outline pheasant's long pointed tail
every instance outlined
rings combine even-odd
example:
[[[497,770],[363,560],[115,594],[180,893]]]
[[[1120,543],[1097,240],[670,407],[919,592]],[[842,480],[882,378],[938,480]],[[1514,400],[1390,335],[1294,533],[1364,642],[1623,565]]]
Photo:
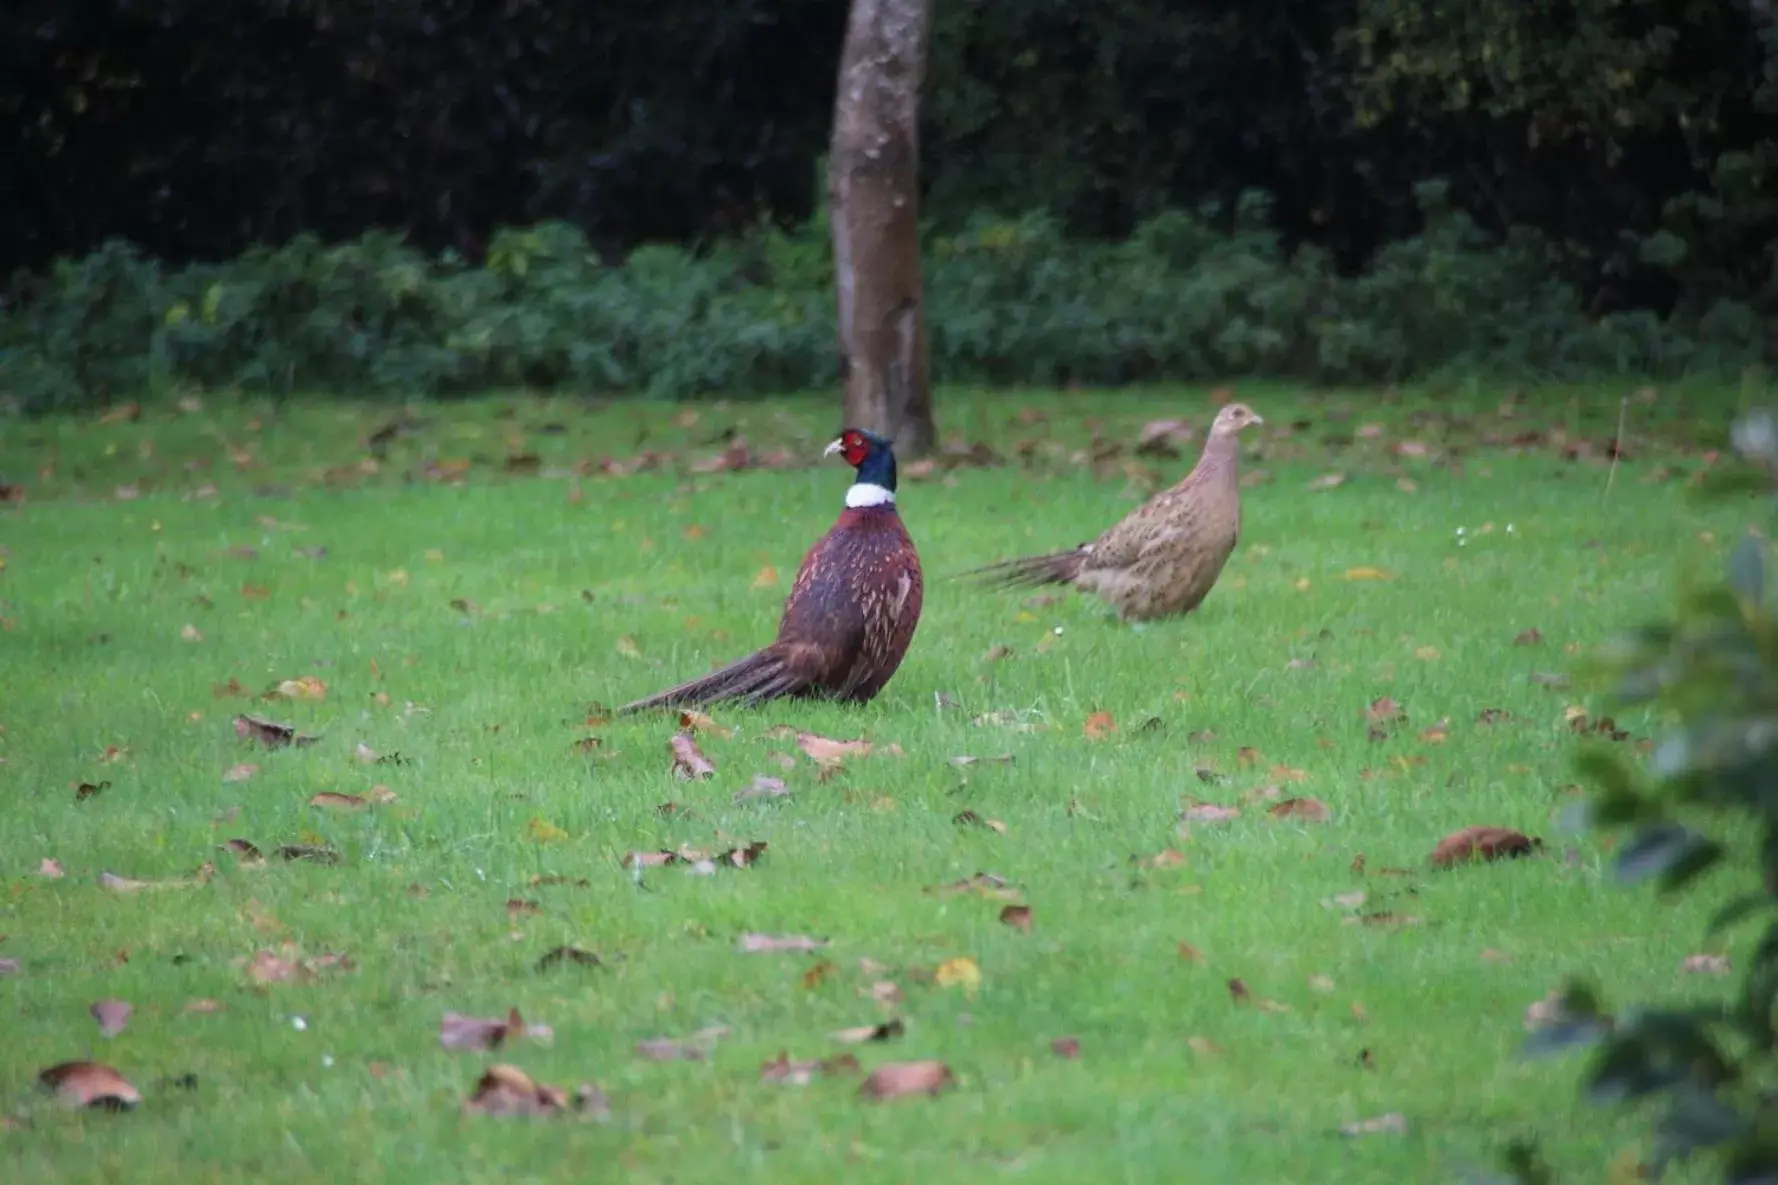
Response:
[[[973,578],[984,584],[1007,588],[1072,583],[1078,575],[1087,553],[1083,546],[1065,551],[1010,560],[959,573],[960,578]]]
[[[703,706],[734,700],[751,704],[807,691],[809,680],[788,666],[782,653],[777,647],[769,646],[703,677],[685,682],[619,708],[616,714],[623,715],[660,707]]]

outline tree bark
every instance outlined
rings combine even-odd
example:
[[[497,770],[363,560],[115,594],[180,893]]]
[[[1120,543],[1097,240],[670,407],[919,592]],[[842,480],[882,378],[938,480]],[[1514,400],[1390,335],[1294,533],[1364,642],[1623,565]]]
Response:
[[[839,74],[827,178],[835,266],[839,345],[844,383],[844,426],[868,429],[891,437],[900,456],[917,457],[931,451],[937,438],[930,393],[918,217],[918,113],[933,0],[852,0]]]

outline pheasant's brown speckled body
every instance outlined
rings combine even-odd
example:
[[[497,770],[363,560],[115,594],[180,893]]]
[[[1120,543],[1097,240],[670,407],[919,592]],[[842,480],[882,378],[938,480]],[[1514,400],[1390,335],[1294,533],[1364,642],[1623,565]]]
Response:
[[[1226,405],[1218,414],[1196,467],[1177,484],[1156,494],[1096,539],[1067,551],[1003,562],[970,572],[1003,586],[1068,584],[1102,598],[1125,621],[1149,620],[1190,613],[1208,596],[1237,543],[1241,529],[1237,437],[1241,428],[1264,421],[1244,404]]]
[[[899,668],[913,637],[923,607],[923,575],[918,556],[894,504],[895,468],[889,442],[872,434],[849,429],[829,450],[842,452],[859,471],[844,509],[831,529],[805,554],[784,607],[776,639],[767,647],[717,671],[624,706],[621,713],[656,707],[703,705],[731,700],[751,704],[777,699],[821,697],[853,702],[867,702],[879,693]]]

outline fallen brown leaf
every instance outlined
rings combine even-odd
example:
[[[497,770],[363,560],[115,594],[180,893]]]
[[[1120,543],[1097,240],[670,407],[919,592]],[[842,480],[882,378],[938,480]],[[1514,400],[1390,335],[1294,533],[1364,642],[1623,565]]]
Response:
[[[998,820],[984,818],[974,811],[966,809],[953,817],[953,823],[960,826],[973,826],[991,830],[1001,834],[1007,834],[1007,828],[1005,824]]]
[[[108,789],[112,784],[106,780],[98,783],[78,782],[75,786],[75,802],[84,801],[95,796],[104,790]]]
[[[1514,639],[1514,645],[1531,646],[1542,644],[1542,633],[1535,627],[1530,627],[1516,635]]]
[[[976,764],[1012,764],[1015,759],[1013,754],[1004,754],[996,756],[972,756],[962,755],[949,758],[948,763],[957,767],[965,767]]]
[[[1050,1046],[1053,1052],[1058,1056],[1067,1060],[1073,1060],[1078,1058],[1080,1053],[1080,1043],[1077,1038],[1069,1036],[1056,1038],[1051,1041]]]
[[[370,804],[364,796],[325,791],[313,795],[310,799],[308,805],[319,808],[358,810]]]
[[[481,1051],[498,1049],[508,1037],[518,1037],[526,1034],[527,1026],[517,1009],[513,1007],[503,1019],[483,1019],[448,1011],[443,1014],[440,1024],[439,1043],[444,1049],[467,1049]]]
[[[791,792],[782,779],[760,774],[756,774],[748,787],[735,792],[732,801],[739,803],[761,798],[781,798],[789,796]]]
[[[928,887],[924,891],[928,893],[943,892],[953,893],[974,892],[991,899],[1010,900],[1016,899],[1019,894],[1005,879],[995,874],[978,872],[974,876],[939,886]]]
[[[1179,941],[1178,946],[1178,954],[1184,960],[1200,965],[1206,961],[1203,952],[1187,941]]]
[[[1031,932],[1033,925],[1033,916],[1031,908],[1026,905],[1010,904],[1003,907],[999,915],[999,920],[1004,924],[1025,933]]]
[[[269,748],[276,748],[289,745],[304,746],[315,743],[320,738],[316,736],[299,734],[293,726],[281,724],[251,714],[241,714],[233,718],[233,726],[238,736],[255,741]]]
[[[864,756],[873,752],[873,744],[863,740],[838,740],[800,731],[795,734],[799,749],[819,765],[826,766],[837,765],[844,757],[853,755]]]
[[[496,1116],[549,1116],[572,1113],[601,1118],[609,1115],[609,1103],[603,1091],[589,1084],[578,1086],[571,1097],[559,1087],[538,1084],[515,1066],[498,1064],[489,1067],[478,1079],[473,1094],[463,1105],[463,1112]]]
[[[126,1027],[133,1012],[133,1007],[129,1002],[119,999],[107,998],[95,1002],[88,1010],[98,1024],[101,1035],[108,1038],[114,1037]]]
[[[230,767],[222,776],[222,782],[227,783],[233,783],[243,781],[251,778],[258,772],[259,766],[252,763],[241,763]]]
[[[858,1072],[860,1068],[856,1058],[848,1052],[829,1059],[792,1062],[788,1057],[787,1052],[781,1051],[776,1059],[761,1064],[760,1081],[791,1085],[807,1085],[816,1074],[833,1075]]]
[[[903,1035],[905,1031],[904,1023],[896,1017],[878,1024],[858,1026],[829,1033],[830,1039],[845,1044],[858,1044],[886,1041]]]
[[[1194,802],[1187,805],[1182,811],[1180,817],[1183,821],[1194,822],[1220,822],[1232,820],[1241,814],[1239,808],[1204,802]]]
[[[1430,856],[1432,867],[1449,869],[1472,861],[1487,861],[1524,856],[1543,846],[1541,839],[1532,839],[1517,831],[1501,827],[1474,826],[1463,829],[1441,840]]]
[[[72,1106],[111,1109],[130,1109],[140,1104],[142,1098],[136,1088],[115,1069],[99,1063],[88,1061],[71,1061],[52,1066],[38,1073],[40,1083],[54,1092],[60,1100]]]
[[[222,1010],[223,1006],[220,1001],[210,998],[195,998],[190,1000],[184,1005],[182,1012],[188,1015],[203,1015],[212,1014]]]
[[[1373,1134],[1389,1133],[1393,1134],[1404,1133],[1409,1129],[1405,1116],[1398,1112],[1392,1112],[1377,1117],[1344,1125],[1340,1129],[1341,1134],[1349,1137]]]
[[[744,933],[738,941],[738,952],[743,953],[811,952],[827,946],[829,940],[797,935],[769,935],[761,933]]]
[[[1206,1037],[1194,1035],[1186,1037],[1186,1044],[1197,1056],[1208,1057],[1221,1057],[1225,1051],[1221,1045]]]
[[[1364,714],[1367,722],[1374,725],[1382,725],[1401,722],[1407,720],[1407,714],[1393,698],[1386,695],[1377,698],[1368,705]]]
[[[602,966],[602,960],[595,954],[572,946],[564,945],[553,948],[540,957],[534,969],[540,973],[559,967],[569,965],[594,968]]]
[[[1290,798],[1282,801],[1269,808],[1267,812],[1270,817],[1285,819],[1297,819],[1307,822],[1326,822],[1330,817],[1330,809],[1318,799],[1310,798]]]
[[[1100,740],[1116,730],[1117,726],[1111,713],[1104,711],[1095,711],[1086,717],[1083,726],[1083,733],[1088,740]]]
[[[859,1093],[865,1098],[880,1101],[918,1094],[935,1095],[954,1083],[954,1076],[948,1066],[936,1060],[922,1060],[886,1064],[871,1073],[861,1085]]]
[[[697,745],[690,731],[682,731],[675,734],[668,744],[673,757],[672,773],[681,780],[689,780],[712,777],[716,771]]]

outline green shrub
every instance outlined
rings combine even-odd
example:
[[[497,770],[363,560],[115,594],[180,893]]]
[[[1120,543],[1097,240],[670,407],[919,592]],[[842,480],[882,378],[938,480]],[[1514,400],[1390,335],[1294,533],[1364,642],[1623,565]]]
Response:
[[[1767,542],[1750,530],[1730,555],[1725,576],[1688,594],[1670,619],[1650,623],[1624,640],[1607,661],[1621,704],[1659,706],[1669,721],[1642,770],[1601,747],[1583,752],[1580,765],[1596,792],[1583,806],[1593,825],[1630,832],[1615,859],[1615,876],[1625,884],[1655,883],[1665,895],[1699,891],[1701,878],[1713,871],[1731,894],[1709,924],[1711,938],[1757,917],[1765,926],[1740,967],[1737,989],[1727,997],[1631,1005],[1612,1016],[1594,986],[1576,980],[1567,987],[1556,1014],[1527,1041],[1526,1052],[1535,1056],[1586,1044],[1594,1049],[1584,1089],[1596,1103],[1636,1106],[1653,1119],[1653,1176],[1675,1161],[1707,1160],[1714,1178],[1745,1183],[1778,1178],[1778,614],[1772,607]],[[1733,443],[1755,466],[1721,473],[1718,490],[1772,489],[1778,474],[1778,417],[1761,410],[1735,424]],[[1514,1179],[1528,1183],[1552,1180],[1531,1147],[1519,1144],[1507,1156]]]
[[[640,247],[618,266],[604,264],[575,227],[554,223],[498,231],[480,267],[420,254],[387,232],[329,246],[309,235],[226,262],[165,270],[119,241],[39,277],[17,277],[0,318],[0,389],[34,411],[79,407],[162,389],[370,392],[405,399],[515,386],[671,397],[765,393],[830,385],[837,376],[832,263],[824,210],[792,231],[768,225],[698,252],[670,244]],[[1421,187],[1424,232],[1384,248],[1362,275],[1341,277],[1317,248],[1287,252],[1274,230],[1269,198],[1250,192],[1231,209],[1163,212],[1117,244],[1067,238],[1050,215],[974,219],[953,233],[926,232],[925,273],[933,372],[941,380],[985,385],[1127,382],[1269,376],[1320,382],[1398,381],[1458,370],[1527,379],[1731,369],[1757,361],[1765,343],[1756,309],[1723,297],[1690,321],[1633,313],[1588,319],[1577,290],[1562,279],[1575,260],[1557,245],[1522,231],[1495,242],[1430,184]],[[1670,248],[1663,257],[1683,268],[1687,252]]]

